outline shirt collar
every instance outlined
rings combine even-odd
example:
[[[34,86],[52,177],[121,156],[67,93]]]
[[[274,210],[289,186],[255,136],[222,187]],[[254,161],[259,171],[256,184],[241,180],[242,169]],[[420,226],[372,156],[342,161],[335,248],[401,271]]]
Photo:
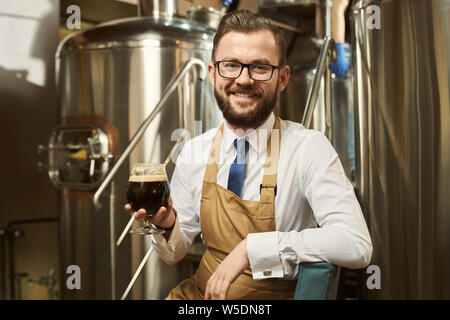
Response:
[[[222,143],[224,149],[226,153],[232,148],[234,149],[233,143],[235,139],[239,139],[245,137],[248,141],[250,145],[256,152],[261,153],[266,151],[267,147],[267,140],[273,128],[275,121],[275,117],[273,111],[266,121],[261,125],[255,129],[249,129],[245,131],[243,135],[238,135],[235,133],[242,133],[242,130],[233,130],[228,127],[226,123],[224,123],[224,135]]]

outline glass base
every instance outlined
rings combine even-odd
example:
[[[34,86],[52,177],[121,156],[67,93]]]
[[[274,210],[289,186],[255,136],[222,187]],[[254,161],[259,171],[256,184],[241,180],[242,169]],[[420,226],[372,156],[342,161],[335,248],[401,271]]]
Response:
[[[166,230],[162,230],[157,228],[153,225],[149,226],[151,227],[140,227],[136,229],[132,229],[128,232],[131,234],[149,235],[154,234],[164,234]]]

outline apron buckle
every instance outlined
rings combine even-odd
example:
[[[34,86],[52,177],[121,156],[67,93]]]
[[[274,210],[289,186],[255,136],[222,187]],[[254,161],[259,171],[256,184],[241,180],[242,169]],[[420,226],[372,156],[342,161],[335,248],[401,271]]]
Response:
[[[265,188],[273,188],[274,190],[274,194],[276,197],[277,193],[277,185],[275,185],[275,187],[268,185],[264,185],[264,189]],[[260,195],[261,193],[263,186],[261,183],[260,186]]]

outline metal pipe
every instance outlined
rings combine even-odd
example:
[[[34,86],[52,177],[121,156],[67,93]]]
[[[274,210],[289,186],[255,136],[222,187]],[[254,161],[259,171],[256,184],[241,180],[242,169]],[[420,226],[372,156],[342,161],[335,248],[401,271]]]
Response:
[[[333,1],[331,0],[325,0],[325,37],[332,37],[331,30],[331,14],[333,3]]]
[[[101,205],[99,201],[100,196],[105,190],[116,174],[120,167],[143,136],[147,128],[156,116],[165,106],[165,104],[169,96],[176,88],[187,72],[195,65],[199,65],[201,68],[201,72],[199,76],[201,80],[205,80],[207,73],[207,69],[206,64],[201,60],[196,58],[192,58],[187,61],[178,74],[174,76],[164,90],[160,100],[151,113],[143,122],[125,150],[107,176],[95,194],[93,201],[96,208],[101,208]]]
[[[324,74],[324,96],[325,118],[325,123],[326,127],[325,130],[325,135],[334,146],[333,135],[333,128],[332,105],[332,87],[331,70],[327,67]],[[330,57],[331,56],[327,55],[325,64],[328,66],[330,65]]]
[[[167,17],[178,16],[178,0],[138,0],[138,16],[153,16],[158,17],[162,16]]]
[[[121,300],[124,300],[127,296],[135,282],[145,264],[149,258],[153,250],[153,246],[151,244],[150,247],[147,252],[136,271],[133,277],[127,287],[121,298]]]
[[[109,220],[110,218],[110,253],[111,257],[110,261],[111,265],[111,296],[112,300],[116,300],[116,261],[114,241],[115,237],[115,203],[116,195],[115,186],[115,182],[111,183],[110,206],[110,215]]]
[[[327,58],[330,50],[331,45],[335,41],[330,37],[325,37],[324,40],[323,46],[320,53],[316,67],[316,71],[314,77],[308,96],[306,106],[304,112],[302,121],[303,125],[307,128],[311,128],[313,115],[314,111],[317,101],[320,88],[321,79],[325,72],[328,68],[327,64],[328,60]],[[331,100],[331,94],[328,100],[330,100],[325,102],[330,104]],[[326,110],[331,110],[331,107],[326,107]],[[327,78],[330,79],[331,77],[331,73]],[[331,80],[330,82],[330,88],[331,86]]]
[[[330,56],[331,55],[327,54],[325,60],[325,64],[327,67],[324,72],[324,92],[325,122],[326,126],[325,131],[325,135],[334,146],[333,139],[332,114],[332,109],[331,100],[332,94],[331,71],[329,67],[330,63]],[[331,16],[333,4],[333,0],[325,0],[325,37],[332,38],[332,33],[331,29],[332,27]]]

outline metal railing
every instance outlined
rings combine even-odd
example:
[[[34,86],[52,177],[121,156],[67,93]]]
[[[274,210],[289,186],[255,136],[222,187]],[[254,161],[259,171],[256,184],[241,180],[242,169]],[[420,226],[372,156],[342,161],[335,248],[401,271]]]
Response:
[[[330,37],[325,37],[324,41],[318,60],[314,77],[308,96],[307,101],[302,120],[303,125],[307,128],[311,128],[312,124],[314,111],[317,103],[322,78],[324,77],[325,103],[326,125],[326,129],[325,134],[331,142],[332,140],[332,127],[331,96],[331,72],[328,67],[330,60],[330,53],[334,40]]]
[[[143,122],[123,153],[115,164],[94,195],[93,201],[96,208],[101,208],[101,204],[99,200],[101,195],[114,178],[120,167],[141,139],[150,124],[161,110],[166,106],[165,104],[169,96],[176,88],[187,72],[195,65],[200,65],[201,71],[199,77],[202,81],[206,78],[207,72],[206,64],[201,60],[196,58],[192,58],[186,62],[179,73],[174,76],[164,90],[162,94],[161,98],[156,106],[147,118]]]

